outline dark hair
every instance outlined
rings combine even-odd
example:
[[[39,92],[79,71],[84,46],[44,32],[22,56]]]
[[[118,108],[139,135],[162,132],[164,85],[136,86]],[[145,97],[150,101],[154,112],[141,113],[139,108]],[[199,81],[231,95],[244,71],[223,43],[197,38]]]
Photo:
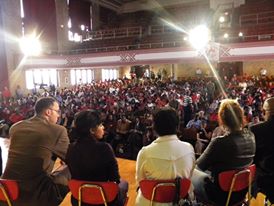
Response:
[[[154,130],[161,136],[175,134],[177,133],[177,130],[179,122],[179,118],[177,112],[173,109],[169,107],[165,107],[157,111],[154,115]]]
[[[74,120],[76,132],[79,138],[89,136],[90,134],[90,129],[96,128],[97,126],[101,124],[100,114],[96,111],[94,110],[83,110],[85,111],[81,111],[76,114]]]
[[[34,107],[36,114],[40,114],[46,109],[48,109],[52,107],[55,101],[56,102],[58,103],[58,102],[55,98],[51,97],[43,97],[39,99],[36,102]]]

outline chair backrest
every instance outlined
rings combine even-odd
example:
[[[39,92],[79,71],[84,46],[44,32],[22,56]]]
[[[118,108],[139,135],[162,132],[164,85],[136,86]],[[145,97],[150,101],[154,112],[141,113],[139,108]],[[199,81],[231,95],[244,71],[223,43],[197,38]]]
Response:
[[[9,206],[13,205],[11,203],[11,202],[17,199],[19,195],[19,188],[18,183],[14,180],[0,179],[0,201],[2,201],[7,202]]]
[[[229,191],[234,177],[235,179],[234,187],[232,189],[233,192],[239,191],[244,189],[249,187],[249,174],[251,178],[251,181],[253,181],[255,176],[256,166],[253,164],[246,168],[239,170],[233,170],[221,172],[218,177],[219,184],[220,186],[223,191]]]
[[[68,185],[72,194],[73,197],[78,200],[80,206],[82,204],[79,202],[83,202],[89,204],[102,204],[107,205],[107,203],[111,202],[115,199],[117,195],[119,190],[118,186],[119,185],[114,182],[100,182],[86,181],[71,179],[73,180],[70,180]]]
[[[227,196],[226,206],[230,205],[229,204],[232,193],[233,192],[241,191],[242,190],[248,188],[248,205],[251,198],[251,185],[255,177],[256,167],[254,164],[246,168],[239,170],[233,170],[221,172],[218,177],[219,185],[222,190],[228,192],[228,198]]]
[[[176,190],[175,180],[142,180],[139,185],[143,196],[147,199],[154,202],[164,203],[171,202],[173,201],[175,196]],[[187,195],[191,184],[190,180],[186,178],[182,178],[180,182],[180,198],[185,198]]]

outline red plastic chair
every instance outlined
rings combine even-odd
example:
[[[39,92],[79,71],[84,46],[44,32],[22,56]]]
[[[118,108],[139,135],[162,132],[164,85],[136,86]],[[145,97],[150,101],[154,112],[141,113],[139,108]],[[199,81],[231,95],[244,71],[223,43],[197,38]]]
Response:
[[[73,179],[69,181],[68,185],[72,194],[73,197],[78,200],[78,205],[81,206],[81,203],[94,204],[103,204],[106,206],[116,198],[119,191],[119,188],[117,183],[113,182],[96,182],[77,180]],[[127,204],[127,200],[126,199],[125,205]]]
[[[168,203],[173,201],[175,196],[176,190],[175,180],[142,180],[139,185],[143,196],[147,199],[150,200],[150,205],[152,206],[154,201],[155,202],[164,203]],[[182,178],[180,184],[180,199],[182,199],[186,197],[188,193],[191,184],[190,180],[186,178]]]
[[[3,201],[7,203],[9,205],[7,206],[12,206],[12,201],[16,200],[18,198],[19,194],[19,188],[17,182],[14,180],[0,179],[0,201]]]
[[[228,198],[227,196],[226,206],[228,206],[231,198],[232,192],[235,192],[248,188],[248,205],[251,198],[251,186],[254,179],[256,170],[256,166],[254,164],[242,170],[233,170],[221,172],[218,176],[218,178],[219,184],[222,190],[228,192]]]

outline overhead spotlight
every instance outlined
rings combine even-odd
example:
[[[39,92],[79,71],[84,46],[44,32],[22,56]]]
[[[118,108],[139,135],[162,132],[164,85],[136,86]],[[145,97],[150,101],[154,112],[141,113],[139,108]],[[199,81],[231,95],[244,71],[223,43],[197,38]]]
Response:
[[[239,32],[238,36],[241,37],[243,36],[243,33],[241,32]]]
[[[83,31],[85,30],[85,25],[81,25],[80,27],[82,32]]]
[[[200,25],[196,27],[189,32],[189,41],[195,49],[200,50],[204,48],[208,43],[210,39],[210,32],[208,28],[204,25]]]
[[[225,17],[224,16],[220,16],[219,19],[220,24],[221,23],[225,22]]]
[[[40,54],[42,49],[41,48],[41,44],[37,36],[36,38],[35,35],[29,35],[31,36],[26,36],[21,38],[20,42],[20,46],[21,50],[22,51],[24,55],[31,56],[36,56]]]
[[[228,33],[225,33],[223,37],[226,39],[229,37]]]

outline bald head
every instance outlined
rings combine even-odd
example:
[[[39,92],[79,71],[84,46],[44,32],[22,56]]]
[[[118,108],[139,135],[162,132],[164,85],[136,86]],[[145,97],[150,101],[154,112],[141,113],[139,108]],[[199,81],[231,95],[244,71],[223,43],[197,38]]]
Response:
[[[263,109],[265,110],[266,114],[266,119],[270,118],[269,117],[274,115],[274,97],[272,97],[267,99],[266,99],[263,105]]]

